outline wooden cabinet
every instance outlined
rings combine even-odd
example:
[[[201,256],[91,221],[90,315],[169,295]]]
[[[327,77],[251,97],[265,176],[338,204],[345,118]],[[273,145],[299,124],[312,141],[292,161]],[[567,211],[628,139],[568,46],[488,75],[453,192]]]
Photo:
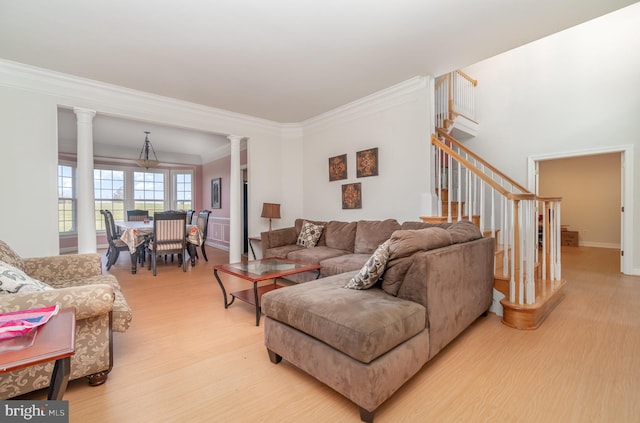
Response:
[[[579,232],[577,231],[561,231],[561,245],[566,246],[579,246]]]

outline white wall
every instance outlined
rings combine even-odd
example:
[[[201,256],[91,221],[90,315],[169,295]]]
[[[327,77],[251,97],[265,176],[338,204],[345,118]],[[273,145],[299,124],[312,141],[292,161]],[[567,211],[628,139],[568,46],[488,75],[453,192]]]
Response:
[[[525,185],[527,181],[527,157],[542,156],[602,149],[616,149],[621,146],[634,146],[632,163],[640,164],[640,77],[640,55],[637,50],[640,43],[640,2],[626,8],[462,69],[478,81],[478,99],[477,108],[481,134],[466,143],[469,147],[503,171]],[[632,211],[633,249],[632,258],[633,273],[640,273],[640,183],[633,186],[633,204],[625,206]],[[632,176],[627,183],[634,183]]]
[[[261,232],[269,230],[269,220],[260,217],[263,203],[281,203],[281,219],[272,219],[272,229],[289,226],[289,222],[301,212],[302,194],[301,174],[299,160],[301,149],[301,137],[299,128],[294,128],[279,134],[281,139],[267,143],[251,138],[248,142],[248,168],[250,213],[249,220],[255,223],[249,225],[249,236],[260,236]]]
[[[298,216],[312,219],[353,221],[363,219],[394,218],[401,222],[411,220],[416,221],[430,209],[429,188],[429,141],[428,133],[429,117],[431,113],[427,77],[410,80],[308,121],[304,123],[303,177],[304,181],[304,216]],[[379,176],[356,178],[356,152],[378,147]],[[360,182],[362,191],[362,208],[342,210],[341,185]],[[329,182],[328,158],[347,153],[347,179]]]
[[[0,190],[3,200],[3,205],[0,209],[0,239],[6,242],[20,254],[41,255],[58,252],[57,171],[58,156],[57,147],[57,113],[55,100],[45,95],[0,86]]]
[[[256,163],[249,176],[251,185],[258,193],[275,186],[279,195],[281,187],[280,173],[271,171],[283,167],[281,151],[282,141],[280,124],[233,113],[70,76],[28,66],[0,60],[0,140],[2,147],[0,162],[0,185],[5,204],[11,202],[0,211],[0,238],[14,247],[19,254],[28,257],[57,254],[59,249],[57,225],[57,108],[78,106],[96,110],[98,114],[103,113],[125,118],[153,122],[211,132],[249,137],[253,146],[258,146],[268,164]],[[249,217],[250,234],[263,223],[258,213]],[[260,210],[257,199],[251,199],[252,210]]]
[[[303,210],[303,202],[304,184],[302,175],[304,174],[303,149],[303,133],[302,129],[298,124],[293,127],[288,127],[283,130],[282,161],[284,165],[281,177],[282,201],[283,205],[281,208],[281,219],[273,222],[273,227],[275,228],[288,226],[296,218],[304,215]]]

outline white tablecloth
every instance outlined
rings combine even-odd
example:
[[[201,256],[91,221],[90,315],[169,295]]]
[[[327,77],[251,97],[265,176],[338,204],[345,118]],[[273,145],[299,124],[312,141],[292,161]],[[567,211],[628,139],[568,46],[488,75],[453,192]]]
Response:
[[[143,221],[117,221],[115,223],[117,227],[121,229],[122,233],[120,237],[129,247],[131,253],[135,253],[137,247],[144,243],[147,237],[153,234],[153,221],[146,223]],[[196,225],[187,225],[187,241],[192,244],[197,245],[201,245],[203,241],[203,235]]]

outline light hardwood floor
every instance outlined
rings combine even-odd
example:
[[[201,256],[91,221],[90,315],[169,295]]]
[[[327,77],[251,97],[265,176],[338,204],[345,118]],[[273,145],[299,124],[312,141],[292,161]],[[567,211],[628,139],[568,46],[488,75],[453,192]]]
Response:
[[[567,280],[566,297],[537,331],[526,332],[505,327],[494,313],[477,321],[377,410],[375,422],[640,422],[640,278],[620,275],[618,250],[580,247],[563,247],[563,275]],[[239,301],[225,311],[220,290],[212,275],[213,264],[229,260],[226,252],[208,247],[208,264],[202,259],[185,273],[175,265],[159,264],[157,278],[144,268],[136,275],[129,274],[128,258],[123,253],[110,272],[116,275],[133,310],[133,324],[127,333],[115,333],[115,366],[104,386],[90,387],[82,380],[70,382],[65,398],[70,403],[70,422],[112,422],[116,423],[169,422],[359,422],[358,406],[284,361],[276,366],[270,362],[263,344],[263,327],[256,327],[253,308]],[[226,277],[227,291],[247,287],[245,282]],[[43,391],[26,396],[35,399],[44,399]]]

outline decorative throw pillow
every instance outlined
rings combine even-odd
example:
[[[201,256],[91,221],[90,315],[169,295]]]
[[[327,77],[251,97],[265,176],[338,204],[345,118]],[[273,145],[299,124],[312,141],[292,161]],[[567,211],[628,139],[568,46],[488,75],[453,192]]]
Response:
[[[320,238],[321,237],[324,226],[320,225],[317,225],[307,221],[304,221],[303,225],[297,240],[297,245],[303,246],[307,248],[314,247]]]
[[[360,270],[345,286],[345,288],[362,290],[370,288],[377,282],[384,271],[389,257],[389,241],[387,240],[378,247]]]
[[[53,290],[53,288],[45,283],[30,277],[16,267],[4,262],[0,262],[0,294],[10,294],[28,292],[38,292],[48,290]]]

